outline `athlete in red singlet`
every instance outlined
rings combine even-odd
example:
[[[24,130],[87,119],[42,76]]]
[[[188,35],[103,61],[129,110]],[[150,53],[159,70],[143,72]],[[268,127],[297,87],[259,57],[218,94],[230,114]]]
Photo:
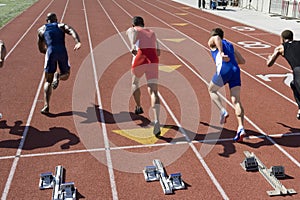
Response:
[[[132,27],[127,30],[127,34],[129,38],[131,45],[131,52],[134,56],[131,69],[132,73],[132,86],[133,94],[136,104],[135,114],[142,114],[143,110],[141,106],[140,99],[139,79],[145,74],[147,81],[148,91],[150,95],[151,99],[151,105],[153,109],[154,115],[154,126],[153,133],[157,136],[159,136],[160,132],[159,114],[160,108],[160,103],[158,95],[158,87],[157,83],[158,77],[158,65],[159,61],[158,57],[160,53],[157,42],[155,33],[151,30],[147,28],[144,28],[144,22],[143,18],[139,16],[134,16],[132,23]]]

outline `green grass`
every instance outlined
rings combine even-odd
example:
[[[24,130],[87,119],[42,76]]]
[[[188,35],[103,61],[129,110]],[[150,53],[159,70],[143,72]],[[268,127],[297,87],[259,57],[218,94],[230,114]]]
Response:
[[[33,4],[39,0],[0,0],[0,4],[5,4],[4,6],[0,6],[0,27],[1,27],[7,23],[9,21],[17,16]]]

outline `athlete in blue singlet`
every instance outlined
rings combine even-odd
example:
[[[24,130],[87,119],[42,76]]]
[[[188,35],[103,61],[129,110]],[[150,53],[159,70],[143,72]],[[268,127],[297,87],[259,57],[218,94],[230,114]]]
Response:
[[[65,45],[65,33],[71,35],[74,39],[76,44],[75,45],[74,50],[78,50],[81,46],[80,40],[78,35],[76,31],[72,28],[66,24],[60,23],[57,22],[57,17],[55,13],[49,13],[46,19],[47,23],[38,29],[38,47],[40,52],[45,54],[45,64],[44,69],[45,73],[44,96],[44,106],[40,113],[45,114],[49,113],[49,109],[50,97],[52,92],[52,88],[56,89],[60,80],[68,80],[70,73],[70,66],[68,60],[68,56],[67,51]],[[57,63],[59,67],[59,72],[57,72]]]
[[[238,64],[244,64],[245,60],[238,51],[234,48],[232,44],[224,39],[223,40],[224,34],[223,29],[217,28],[212,30],[210,40],[209,38],[208,44],[211,50],[212,56],[216,64],[216,72],[213,77],[210,83],[208,88],[210,96],[213,101],[221,111],[221,116],[220,123],[223,124],[226,122],[226,118],[229,116],[227,111],[223,106],[218,91],[221,87],[228,83],[229,84],[231,99],[235,109],[235,113],[237,118],[238,123],[238,127],[236,135],[233,140],[238,142],[242,141],[245,134],[244,125],[244,111],[240,99],[240,86],[241,88],[240,69]]]

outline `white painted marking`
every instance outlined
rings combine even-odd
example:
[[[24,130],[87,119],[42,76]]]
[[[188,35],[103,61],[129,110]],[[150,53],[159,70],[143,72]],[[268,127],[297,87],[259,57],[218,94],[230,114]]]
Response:
[[[241,41],[237,43],[240,45],[241,45],[245,48],[255,48],[259,49],[266,48],[270,48],[271,46],[267,44],[261,43],[263,42],[255,41]]]
[[[105,149],[107,164],[109,175],[113,199],[116,200],[118,199],[118,195],[116,185],[113,168],[112,160],[110,150],[109,140],[107,134],[107,130],[106,128],[104,115],[100,92],[97,75],[96,65],[93,52],[93,47],[89,29],[87,13],[86,12],[85,1],[83,0],[83,4],[85,17],[87,33],[88,33],[88,38],[92,63],[93,70],[94,74],[94,78],[96,90],[98,105],[100,106],[98,107],[100,115],[101,123],[102,130],[105,147]],[[101,6],[107,17],[111,20],[108,14],[100,2],[99,0],[98,2],[100,6]]]
[[[9,174],[5,186],[4,190],[2,194],[1,200],[6,200],[8,194],[18,163],[24,144],[28,131],[32,118],[37,102],[39,94],[41,90],[44,80],[44,74],[43,74],[41,79],[30,111],[22,137],[18,148]],[[52,0],[44,9],[22,36],[17,42],[14,46],[9,52],[6,57],[7,58],[11,53],[23,39],[35,24],[37,21],[53,2],[55,0]]]
[[[300,168],[300,163],[292,156],[279,145],[263,131],[253,122],[246,116],[245,115],[245,119],[257,130],[262,134],[265,135],[268,140],[275,146],[285,155],[296,165]],[[165,22],[164,21],[148,12],[149,11],[143,10],[169,27],[174,30],[188,38],[192,41],[193,41],[200,46],[207,49],[209,52],[209,49],[198,42],[196,41],[192,38],[173,27],[169,25]],[[194,24],[188,21],[173,14],[168,12],[157,6],[151,4],[145,1],[142,1],[148,4],[173,16],[181,19],[188,22],[189,23],[194,25]],[[190,69],[192,68],[188,65],[181,59],[169,49],[172,54],[183,63]],[[205,80],[197,73],[193,70],[190,70],[205,83],[208,85],[208,82]],[[229,105],[233,108],[234,108],[230,101],[227,100],[226,97],[222,96],[220,97]],[[285,96],[280,93],[269,86],[264,84],[262,84],[274,91],[278,94],[281,94],[284,98]],[[256,78],[254,77],[248,73],[242,70],[240,71],[242,71],[248,75],[249,75],[254,79]],[[201,28],[199,29],[205,29],[197,25],[194,26]],[[296,104],[293,100],[292,103]],[[140,6],[134,5],[138,7]],[[286,99],[288,99],[287,96]]]
[[[187,136],[187,135],[182,127],[176,118],[172,111],[164,100],[160,93],[159,92],[159,96],[161,100],[165,106],[174,121],[179,128],[180,132],[184,135],[190,146],[194,152],[200,162],[206,171],[208,175],[224,199],[229,199],[227,195],[222,187],[217,180],[208,166],[201,155],[193,144]],[[149,14],[160,21],[161,21],[166,24],[168,25],[166,26],[172,27],[165,22],[164,22],[159,18],[153,15],[141,7],[135,4],[129,0],[129,2],[140,9]],[[173,51],[169,51],[174,55],[181,61],[182,61]],[[173,29],[177,31],[177,29],[173,28]],[[159,42],[162,44],[163,44],[160,40]],[[186,35],[184,34],[180,32],[181,34]],[[146,2],[146,3],[150,4],[147,2]]]
[[[233,26],[232,29],[234,29],[238,31],[247,31],[247,32],[251,31],[255,31],[256,29],[252,27],[242,26]]]
[[[285,78],[284,80],[284,84],[288,86],[289,88],[290,86],[291,81],[292,83],[293,78],[293,74],[291,73],[288,73],[284,74],[268,74],[264,75],[260,74],[256,76],[258,77],[265,81],[271,81],[270,77],[271,78],[283,78],[281,77]]]

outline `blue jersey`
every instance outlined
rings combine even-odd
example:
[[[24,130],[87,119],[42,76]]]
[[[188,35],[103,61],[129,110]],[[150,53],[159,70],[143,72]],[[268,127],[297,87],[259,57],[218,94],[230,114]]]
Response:
[[[215,85],[221,86],[225,85],[227,83],[229,84],[230,88],[241,85],[240,74],[240,70],[238,66],[238,64],[235,58],[234,52],[234,48],[232,44],[224,39],[222,41],[223,50],[224,54],[228,56],[231,60],[228,62],[222,61],[222,59],[219,53],[219,49],[211,50],[211,54],[216,64],[217,70],[216,74],[214,75],[212,80]]]
[[[223,50],[224,54],[228,56],[230,59],[230,61],[228,62],[223,61],[222,65],[223,64],[226,64],[224,65],[225,67],[227,62],[227,64],[231,63],[234,66],[238,66],[238,64],[235,58],[234,53],[234,49],[232,44],[224,39],[222,41]],[[217,49],[215,50],[211,50],[211,53],[214,60],[216,63],[216,59],[218,52],[219,54],[219,50]]]
[[[44,35],[45,42],[47,46],[47,51],[51,51],[47,53],[49,53],[53,51],[56,52],[66,51],[65,42],[65,33],[58,27],[58,23],[47,23],[49,24],[45,24],[45,30],[43,35]]]
[[[56,23],[49,23],[44,25],[44,30],[43,34],[44,40],[47,46],[46,56],[45,57],[45,72],[49,73],[53,73],[56,71],[57,65],[58,63],[60,70],[61,74],[66,73],[70,70],[70,66],[68,60],[68,56],[65,44],[65,33],[60,27],[59,29],[58,23],[54,22]]]

